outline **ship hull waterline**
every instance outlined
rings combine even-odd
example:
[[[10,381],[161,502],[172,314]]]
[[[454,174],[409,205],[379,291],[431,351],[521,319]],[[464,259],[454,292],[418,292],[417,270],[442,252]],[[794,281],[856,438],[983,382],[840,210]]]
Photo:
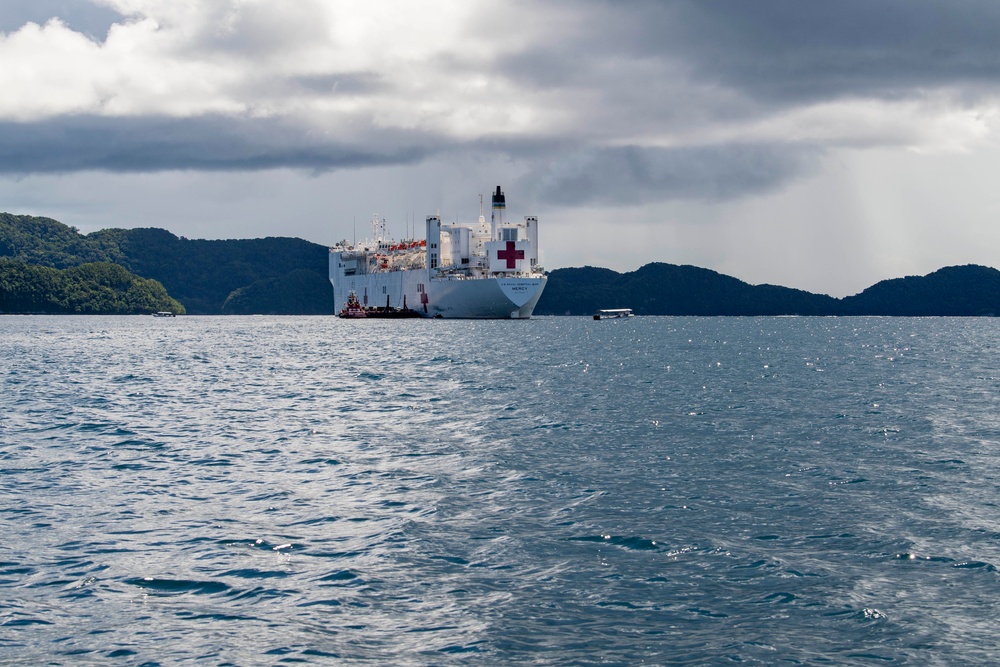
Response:
[[[426,270],[412,270],[343,277],[334,288],[335,303],[343,304],[352,290],[367,308],[408,308],[427,318],[482,319],[529,319],[547,283],[546,277],[504,277],[469,279],[457,277],[428,278]]]

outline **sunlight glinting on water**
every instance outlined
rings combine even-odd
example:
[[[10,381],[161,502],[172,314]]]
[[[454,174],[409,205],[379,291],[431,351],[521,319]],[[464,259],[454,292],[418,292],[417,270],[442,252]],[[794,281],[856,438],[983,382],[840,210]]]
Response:
[[[87,662],[270,664],[278,662],[432,664],[701,664],[732,661],[771,665],[777,656],[805,663],[979,664],[993,656],[1000,556],[996,492],[999,436],[997,334],[991,319],[653,318],[598,322],[583,318],[539,318],[524,322],[345,321],[334,318],[0,317],[0,379],[6,407],[0,418],[0,589],[0,661],[12,664]]]

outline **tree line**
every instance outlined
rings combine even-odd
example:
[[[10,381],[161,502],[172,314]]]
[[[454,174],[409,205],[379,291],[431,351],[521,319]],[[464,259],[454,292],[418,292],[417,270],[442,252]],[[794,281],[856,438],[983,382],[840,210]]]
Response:
[[[297,314],[329,314],[333,312],[332,290],[327,275],[328,251],[325,246],[294,238],[271,237],[262,239],[212,240],[191,240],[157,228],[106,229],[84,235],[73,228],[50,218],[0,213],[0,255],[33,266],[64,269],[94,262],[114,263],[138,276],[156,281],[191,314],[252,313]],[[47,284],[39,274],[39,289]]]
[[[160,293],[135,281],[145,279],[157,284],[189,314],[331,314],[335,311],[328,275],[328,248],[301,239],[277,237],[230,240],[190,240],[156,228],[106,229],[85,235],[51,218],[0,214],[0,258],[6,257],[7,287],[0,286],[0,310],[7,312],[146,312],[159,297],[138,295]],[[928,275],[884,280],[856,295],[841,299],[773,285],[753,285],[707,269],[653,262],[627,274],[594,267],[556,269],[549,274],[548,282],[534,313],[538,315],[588,315],[601,308],[628,307],[639,315],[758,316],[791,315],[897,315],[920,316],[949,315],[1000,315],[1000,270],[972,265],[943,268]],[[133,278],[128,287],[102,275],[114,269],[81,269],[90,265],[117,265]],[[173,305],[153,309],[178,311]]]
[[[22,261],[0,258],[0,313],[93,314],[146,314],[161,311],[183,314],[186,310],[178,301],[170,297],[160,283],[133,275],[121,266],[106,262],[87,263],[63,269],[28,264]]]
[[[771,285],[751,285],[732,277],[699,267],[652,263],[632,272],[624,273],[593,267],[558,269],[550,273],[547,285],[535,310],[537,315],[588,315],[599,309],[627,307],[639,315],[712,316],[993,316],[1000,315],[1000,270],[976,265],[946,267],[925,276],[912,276],[881,281],[858,294],[840,299],[790,288]]]

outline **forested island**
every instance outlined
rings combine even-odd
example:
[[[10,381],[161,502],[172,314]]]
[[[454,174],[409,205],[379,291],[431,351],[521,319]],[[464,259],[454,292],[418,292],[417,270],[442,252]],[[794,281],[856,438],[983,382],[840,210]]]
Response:
[[[61,270],[45,266],[33,265],[6,258],[0,258],[0,312],[7,313],[82,314],[145,314],[159,312],[182,314],[186,312],[183,305],[168,295],[161,283],[131,274],[121,266],[107,262],[86,263]]]
[[[158,228],[108,229],[86,234],[50,218],[0,213],[0,313],[147,313],[159,311],[194,314],[274,314],[297,315],[334,314],[332,291],[328,278],[328,248],[297,238],[274,237],[236,240],[189,240]],[[707,269],[653,262],[629,273],[590,267],[551,270],[546,288],[535,310],[535,315],[589,315],[599,308],[631,307],[637,315],[713,316],[774,316],[781,315],[994,316],[1000,314],[1000,270],[976,265],[945,267],[926,276],[884,280],[856,295],[840,299],[781,286],[753,285]]]
[[[294,238],[275,238],[232,240],[190,240],[157,228],[107,229],[83,235],[73,228],[50,218],[0,213],[0,256],[29,266],[65,269],[95,262],[116,264],[134,275],[155,281],[190,314],[331,314],[333,310],[332,290],[327,275],[328,250],[325,246]],[[3,288],[0,284],[0,312],[55,312],[8,309],[3,300]],[[39,281],[37,291],[44,291],[47,284]]]
[[[719,316],[777,316],[781,315],[826,316],[994,316],[1000,314],[1000,270],[976,265],[946,267],[922,277],[914,276],[881,281],[858,294],[840,299],[790,288],[770,285],[753,285],[708,269],[652,262],[633,272],[623,273],[592,267],[559,269],[551,272],[544,292],[534,312],[539,315],[588,315],[600,308],[629,307],[638,315]]]

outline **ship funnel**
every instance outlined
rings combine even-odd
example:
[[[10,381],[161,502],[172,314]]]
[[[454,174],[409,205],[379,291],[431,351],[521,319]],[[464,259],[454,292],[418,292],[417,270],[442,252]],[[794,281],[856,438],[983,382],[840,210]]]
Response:
[[[492,197],[492,205],[493,209],[505,209],[505,196],[502,191],[500,186],[498,185],[495,192]]]
[[[497,240],[497,232],[498,226],[502,225],[505,209],[505,196],[498,184],[495,192],[492,196],[491,234],[493,240]]]

